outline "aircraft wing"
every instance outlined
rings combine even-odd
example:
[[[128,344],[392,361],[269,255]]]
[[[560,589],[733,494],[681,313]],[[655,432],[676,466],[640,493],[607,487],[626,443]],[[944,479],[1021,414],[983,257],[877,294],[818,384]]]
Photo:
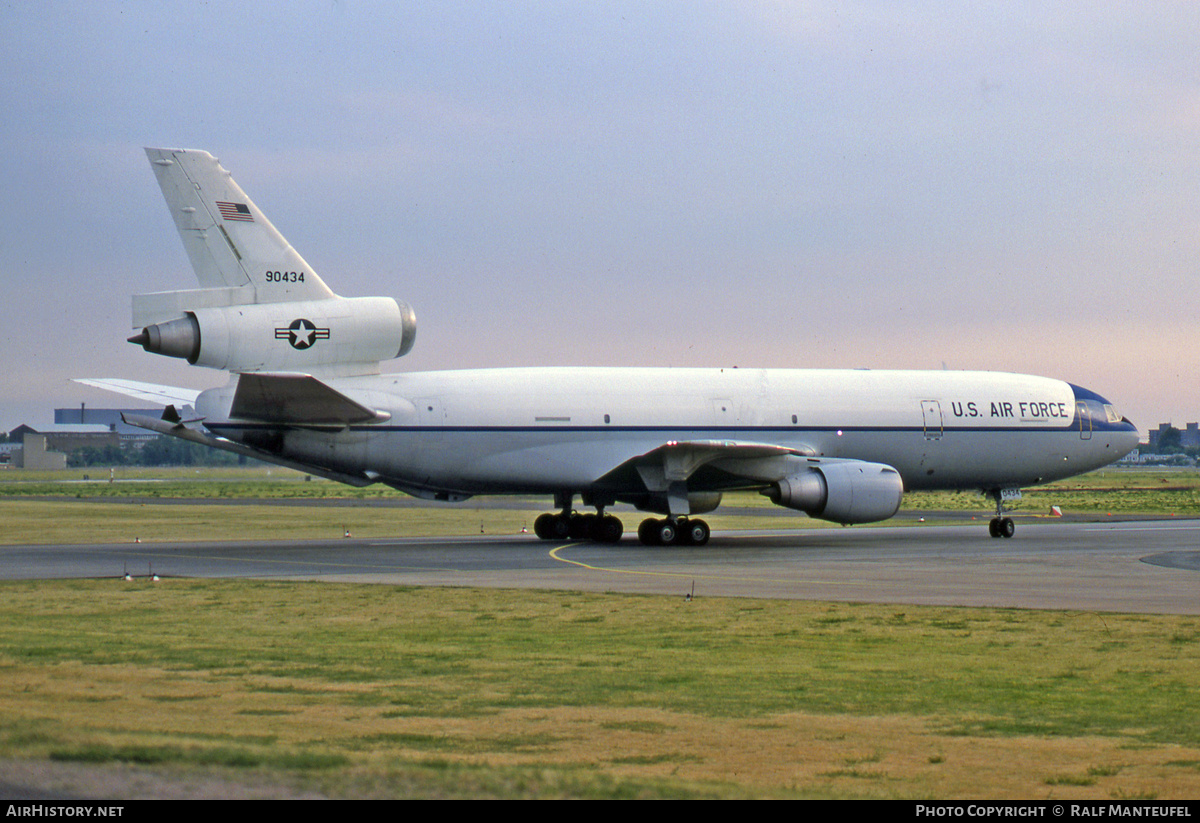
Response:
[[[705,493],[754,488],[767,493],[773,502],[819,518],[843,524],[873,522],[894,516],[903,495],[903,483],[895,467],[852,458],[820,457],[811,449],[732,441],[672,441],[625,462],[596,483],[601,492],[606,485],[614,498],[621,499],[615,489],[640,481],[649,496],[637,506],[677,517],[691,515],[693,500],[707,512],[720,501],[704,501]]]
[[[376,482],[376,478],[365,474],[349,474],[302,462],[288,459],[223,438],[213,436],[180,421],[173,407],[168,407],[162,418],[126,413],[122,413],[122,418],[125,423],[158,433],[279,465],[357,487],[363,487]]]
[[[148,430],[284,466],[354,486],[364,486],[376,482],[376,478],[364,474],[349,474],[285,458],[206,433],[194,425],[199,420],[183,421],[176,407],[193,407],[201,391],[121,379],[87,378],[73,381],[167,407],[161,417],[123,413],[125,422]],[[375,415],[357,403],[307,375],[264,375],[242,375],[237,396],[247,408],[246,414],[253,419],[280,421],[288,414],[304,414],[310,412],[327,422],[364,414]],[[266,404],[257,412],[251,407],[256,403]],[[313,422],[309,417],[303,422]]]
[[[78,383],[125,395],[136,399],[162,405],[193,406],[201,390],[189,389],[122,379],[102,378],[86,378],[72,380]]]
[[[627,486],[636,479],[641,481],[648,491],[656,493],[679,493],[685,484],[693,491],[711,488],[730,488],[739,485],[751,486],[769,483],[786,476],[799,460],[807,459],[813,452],[770,444],[740,441],[703,440],[699,441],[671,441],[625,462],[598,480],[597,486]]]

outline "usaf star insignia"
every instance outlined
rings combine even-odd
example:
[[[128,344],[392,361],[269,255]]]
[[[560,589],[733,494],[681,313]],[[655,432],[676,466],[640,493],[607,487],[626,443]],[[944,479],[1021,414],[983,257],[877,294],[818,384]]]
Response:
[[[309,320],[300,318],[291,322],[287,328],[275,328],[275,339],[287,339],[293,348],[299,350],[304,350],[312,346],[316,340],[329,339],[330,335],[330,328],[318,328]]]

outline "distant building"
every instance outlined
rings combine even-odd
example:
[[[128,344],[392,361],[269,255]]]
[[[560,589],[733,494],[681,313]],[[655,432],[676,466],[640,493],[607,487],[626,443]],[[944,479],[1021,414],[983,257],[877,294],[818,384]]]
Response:
[[[1186,423],[1186,428],[1181,431],[1181,446],[1184,448],[1191,448],[1200,447],[1200,425],[1196,422]]]
[[[29,432],[24,434],[21,448],[14,450],[11,455],[14,468],[21,468],[45,470],[50,469],[65,469],[67,464],[67,454],[50,450],[47,445],[48,437],[46,435]]]
[[[1185,428],[1179,430],[1180,436],[1179,446],[1186,449],[1200,447],[1200,425],[1196,422],[1191,422],[1186,424]],[[1148,441],[1149,451],[1155,451],[1163,437],[1168,431],[1175,427],[1170,423],[1160,423],[1156,429],[1148,430]]]
[[[89,409],[83,403],[77,408],[54,409],[54,424],[35,426],[23,424],[8,432],[9,442],[0,451],[0,463],[14,467],[37,468],[50,468],[65,467],[67,455],[81,448],[101,449],[129,444],[139,447],[162,436],[125,423],[120,416],[125,413],[154,416],[154,411],[143,409]]]
[[[57,424],[35,427],[26,424],[22,424],[9,432],[9,441],[25,444],[31,436],[42,436],[45,450],[68,453],[80,448],[90,447],[99,448],[119,445],[120,436],[113,427],[101,424],[92,425],[84,424]]]
[[[156,438],[161,435],[125,423],[122,418],[122,414],[135,414],[145,416],[157,416],[156,412],[144,408],[130,409],[86,408],[85,403],[76,408],[59,408],[54,410],[54,424],[93,425],[104,425],[117,433],[122,441],[143,441]]]

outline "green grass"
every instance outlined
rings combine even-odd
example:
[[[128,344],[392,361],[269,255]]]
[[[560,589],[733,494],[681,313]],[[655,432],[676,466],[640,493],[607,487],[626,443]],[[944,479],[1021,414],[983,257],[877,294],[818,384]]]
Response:
[[[0,583],[0,756],[110,767],[116,763],[189,774],[196,769],[279,776],[332,796],[527,797],[808,797],[1031,796],[1049,789],[1098,798],[1186,797],[1200,793],[1200,709],[1191,695],[1200,655],[1199,618],[811,603],[605,595],[234,581],[174,581],[157,584],[89,581]],[[355,489],[277,469],[136,470],[88,471],[102,482],[76,482],[84,470],[37,474],[0,471],[0,540],[7,543],[326,538],[349,528],[355,537],[518,533],[549,501],[529,499],[527,508],[363,505],[409,498],[386,488]],[[1027,493],[1019,509],[1196,515],[1200,473],[1108,470]],[[725,505],[763,510],[763,516],[706,516],[715,529],[824,527],[801,515],[778,517],[765,497],[730,494]],[[988,503],[974,494],[908,494],[904,507],[985,513]],[[996,751],[985,773],[1021,775],[1017,782],[983,783],[972,751]],[[321,506],[288,505],[303,498],[325,501]],[[207,498],[244,504],[187,502]]]
[[[136,469],[118,469],[111,484],[106,471],[73,469],[59,472],[0,471],[0,544],[258,539],[327,539],[332,536],[380,537],[484,534],[501,535],[531,531],[534,518],[551,504],[541,498],[478,498],[465,507],[422,502],[381,485],[358,489],[280,469]],[[1200,473],[1187,471],[1139,471],[1110,469],[1029,491],[1013,508],[1017,513],[1046,514],[1054,504],[1068,513],[1200,516]],[[727,494],[722,508],[705,517],[715,530],[829,528],[837,526],[780,509],[756,493]],[[962,523],[990,515],[991,502],[969,491],[906,494],[903,510],[963,512]],[[630,533],[644,515],[618,510]],[[904,519],[888,523],[915,523]]]
[[[249,468],[119,467],[112,471],[92,467],[50,471],[9,470],[0,472],[0,497],[48,496],[81,499],[105,498],[146,499],[315,499],[348,500],[409,499],[407,495],[381,484],[358,488],[281,468]]]
[[[112,483],[106,469],[73,469],[39,472],[16,470],[0,471],[0,497],[54,497],[66,499],[225,500],[237,499],[284,500],[412,501],[407,495],[379,484],[357,488],[279,468],[121,468],[114,470]],[[1077,511],[1108,511],[1155,513],[1200,513],[1200,472],[1189,470],[1146,470],[1109,468],[1075,478],[1025,490],[1025,498],[1013,504],[1013,510],[1039,512],[1053,504]],[[905,496],[904,510],[990,511],[991,502],[972,491],[955,492],[911,492]],[[730,493],[722,505],[770,510],[777,507],[758,493]],[[542,498],[527,498],[530,510],[541,511],[549,505]]]
[[[518,534],[523,527],[530,531],[538,510],[441,508],[436,506],[403,508],[313,506],[193,504],[141,504],[136,502],[52,501],[0,498],[0,521],[6,525],[0,533],[0,545],[43,544],[163,542],[209,540],[304,540],[342,537],[347,530],[355,537],[402,537],[487,534],[491,535]]]
[[[1026,784],[1132,792],[1161,791],[1123,758],[1170,762],[1173,779],[1200,790],[1200,705],[1193,698],[1200,643],[1174,641],[1200,629],[1198,617],[1106,615],[1102,632],[1094,615],[1010,610],[814,603],[707,598],[698,601],[629,595],[236,581],[177,581],[159,583],[106,581],[0,583],[0,757],[196,768],[263,769],[316,780],[335,794],[358,794],[350,786],[360,778],[392,787],[395,774],[472,771],[485,784],[532,780],[537,768],[556,764],[552,787],[499,795],[658,796],[766,794],[908,796],[929,792],[928,776],[900,774],[896,759],[912,750],[919,770],[964,771],[983,796],[999,791],[950,752],[1012,738],[1044,741],[1111,740],[1111,750],[1074,766],[1031,773]],[[706,747],[687,748],[693,727],[722,727],[728,743],[763,739],[789,746],[822,722],[846,727],[845,740],[800,784],[756,781],[739,786],[700,776],[714,755]],[[886,717],[921,727],[918,742],[891,744],[868,731]],[[996,769],[1021,769],[1020,757]]]

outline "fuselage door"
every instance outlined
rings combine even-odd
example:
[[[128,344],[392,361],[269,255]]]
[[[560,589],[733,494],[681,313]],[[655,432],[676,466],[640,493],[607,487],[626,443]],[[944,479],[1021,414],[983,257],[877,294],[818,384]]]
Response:
[[[1086,440],[1091,440],[1093,428],[1091,416],[1086,403],[1082,401],[1077,401],[1077,415],[1079,422],[1079,428],[1081,439]]]
[[[923,400],[921,402],[925,440],[940,440],[943,434],[943,420],[939,400]]]

